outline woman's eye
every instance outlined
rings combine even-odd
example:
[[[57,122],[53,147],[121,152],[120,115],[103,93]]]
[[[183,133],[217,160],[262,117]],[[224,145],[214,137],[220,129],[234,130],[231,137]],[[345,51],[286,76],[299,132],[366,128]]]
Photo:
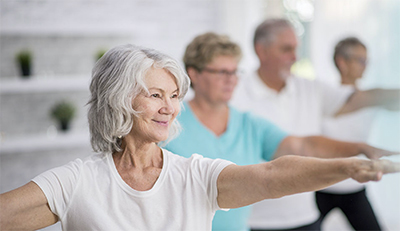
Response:
[[[174,94],[170,97],[173,98],[178,98],[178,94]]]
[[[160,96],[160,94],[156,93],[155,93],[150,96],[152,97],[159,98]]]

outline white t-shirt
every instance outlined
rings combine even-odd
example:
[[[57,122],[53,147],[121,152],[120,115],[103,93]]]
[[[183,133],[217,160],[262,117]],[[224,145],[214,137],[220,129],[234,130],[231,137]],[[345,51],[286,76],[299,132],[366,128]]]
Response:
[[[240,81],[235,91],[231,104],[241,110],[246,111],[250,111],[271,121],[290,134],[301,136],[320,135],[322,131],[322,121],[324,116],[333,115],[345,102],[354,90],[337,88],[324,84],[318,81],[312,81],[291,76],[286,82],[286,86],[279,93],[269,87],[254,73],[253,75]],[[285,229],[294,228],[315,222],[319,217],[319,212],[316,205],[313,191],[284,197],[279,199],[261,201],[253,205],[252,213],[248,224],[253,228],[266,229]]]
[[[328,117],[324,119],[323,123],[323,127],[322,131],[324,136],[339,140],[353,142],[362,142],[367,143],[373,123],[379,111],[378,107],[369,107],[367,108],[361,109],[354,112],[338,116],[339,117]],[[348,179],[320,191],[331,193],[342,194],[355,193],[365,188],[365,184],[358,183],[358,182],[352,179]],[[342,86],[342,88],[349,88],[349,86]],[[359,156],[366,158],[363,154]]]
[[[154,230],[211,230],[211,224],[213,216],[216,210],[220,209],[217,203],[217,179],[223,168],[233,163],[220,159],[212,160],[196,154],[189,158],[181,157],[163,149],[163,166],[159,177],[153,187],[147,191],[136,191],[123,181],[116,168],[111,154],[99,154],[93,155],[83,160],[78,159],[66,165],[48,171],[32,179],[43,191],[47,198],[51,211],[59,217],[63,230],[141,230],[145,231]]]

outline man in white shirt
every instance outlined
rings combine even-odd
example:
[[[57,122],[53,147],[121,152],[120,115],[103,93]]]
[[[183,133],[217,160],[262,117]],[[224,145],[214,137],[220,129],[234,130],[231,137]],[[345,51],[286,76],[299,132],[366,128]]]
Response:
[[[271,121],[292,135],[306,136],[322,134],[322,121],[324,117],[342,114],[354,111],[364,107],[387,104],[399,104],[399,91],[386,91],[379,89],[375,89],[367,91],[356,91],[351,88],[336,88],[317,81],[311,81],[291,76],[290,69],[296,60],[296,51],[298,43],[294,30],[289,22],[283,19],[269,19],[260,24],[256,30],[254,38],[254,45],[256,53],[260,61],[260,67],[251,77],[241,80],[236,90],[231,103],[239,109],[251,111]],[[274,200],[266,200],[253,205],[253,211],[249,223],[253,230],[320,230],[319,214],[314,197],[314,193],[305,193]]]

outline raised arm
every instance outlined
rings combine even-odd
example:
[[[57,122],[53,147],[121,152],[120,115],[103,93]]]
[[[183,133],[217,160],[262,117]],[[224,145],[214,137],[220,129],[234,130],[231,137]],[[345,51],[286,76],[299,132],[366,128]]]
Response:
[[[321,136],[312,136],[302,137],[292,136],[288,136],[282,141],[277,150],[273,158],[277,158],[284,155],[292,155],[307,156],[323,158],[327,158],[350,157],[355,156],[361,154],[365,154],[368,158],[373,159],[377,159],[383,156],[388,156],[392,155],[399,154],[398,152],[393,152],[373,147],[364,143],[343,142]]]
[[[336,114],[336,116],[339,115],[355,111],[362,108],[367,107],[377,106],[385,108],[391,110],[400,110],[400,89],[380,89],[376,88],[378,89],[374,89],[363,91],[357,91],[351,96],[347,102]]]
[[[217,182],[218,188],[218,203],[221,208],[235,208],[245,206],[266,199],[278,198],[284,196],[302,192],[319,190],[350,177],[360,182],[375,181],[381,180],[382,174],[400,172],[400,164],[391,162],[387,160],[364,160],[355,158],[322,159],[318,158],[295,156],[284,156],[266,163],[243,166],[231,165],[227,167],[221,172]]]
[[[47,199],[41,189],[33,182],[29,182],[29,183],[21,187],[6,193],[0,195],[0,230],[34,230],[49,226],[57,222],[58,221],[58,217],[52,213],[47,203]]]

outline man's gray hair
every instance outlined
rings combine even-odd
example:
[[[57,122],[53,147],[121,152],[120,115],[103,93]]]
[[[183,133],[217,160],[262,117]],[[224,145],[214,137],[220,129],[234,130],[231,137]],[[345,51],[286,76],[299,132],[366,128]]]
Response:
[[[133,109],[132,104],[134,98],[143,91],[148,91],[144,81],[147,71],[153,68],[163,68],[174,76],[179,90],[179,99],[181,102],[187,92],[190,81],[188,77],[178,62],[170,57],[155,50],[128,44],[115,47],[106,52],[97,62],[92,71],[92,80],[90,86],[91,98],[88,103],[89,107],[88,114],[89,127],[91,138],[91,144],[94,151],[99,152],[113,152],[121,150],[121,137],[126,136],[133,128],[133,119],[138,116],[140,112]],[[175,119],[171,127],[169,137],[165,143],[174,138],[179,133],[180,127],[178,121]]]
[[[284,29],[290,28],[294,29],[292,25],[288,20],[284,19],[268,19],[264,21],[257,27],[257,28],[254,35],[253,44],[255,48],[256,44],[261,43],[265,46],[267,46],[275,40],[278,33],[279,33]]]

